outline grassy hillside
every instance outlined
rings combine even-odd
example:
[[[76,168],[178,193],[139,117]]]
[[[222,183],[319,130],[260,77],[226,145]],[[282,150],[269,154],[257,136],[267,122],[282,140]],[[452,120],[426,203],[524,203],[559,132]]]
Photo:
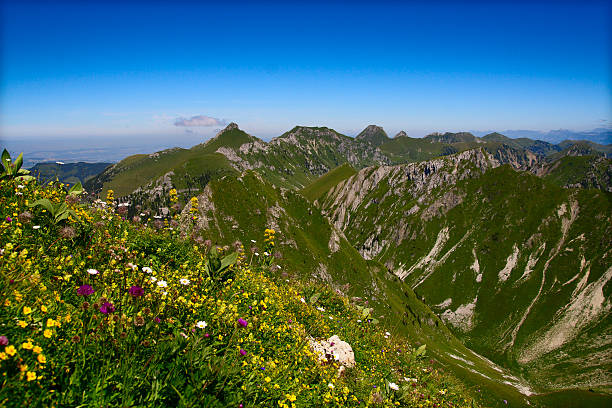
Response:
[[[301,194],[309,200],[313,202],[325,194],[330,189],[342,181],[350,177],[356,173],[356,170],[346,163],[340,166],[339,166],[325,174],[301,190],[300,189]]]
[[[435,157],[452,154],[459,152],[456,148],[447,143],[432,143],[431,141],[421,138],[413,138],[406,136],[398,136],[380,147],[381,151],[390,157],[391,161],[395,164],[427,160]]]
[[[67,195],[60,185],[42,188],[34,183],[4,180],[0,182],[1,211],[0,294],[3,300],[0,309],[0,406],[172,406],[245,407],[268,406],[292,407],[347,406],[475,406],[475,402],[457,381],[433,366],[403,336],[388,333],[349,301],[348,297],[319,284],[308,283],[308,271],[293,268],[284,260],[262,254],[281,250],[275,231],[248,235],[263,253],[258,257],[238,246],[238,252],[180,238],[172,217],[161,223],[140,224],[124,221],[112,200],[93,209],[78,204],[78,196]],[[326,339],[335,334],[353,347],[355,364],[339,374],[340,363],[332,356],[318,356],[309,343]],[[40,199],[50,200],[52,212],[27,205]],[[272,272],[269,266],[279,264],[288,272],[287,278]],[[56,211],[73,210],[67,218],[56,217]]]
[[[611,358],[608,334],[610,310],[609,299],[612,211],[610,194],[594,190],[566,190],[528,173],[517,172],[508,166],[494,168],[476,156],[466,160],[453,156],[447,159],[406,167],[383,169],[367,168],[329,192],[328,197],[319,200],[337,227],[342,229],[351,243],[367,258],[383,263],[401,277],[453,330],[469,347],[529,381],[532,393],[563,392],[573,389],[594,389],[602,395],[609,394],[609,372],[605,368]]]
[[[595,188],[610,192],[612,192],[612,160],[599,156],[588,156],[565,156],[550,164],[543,169],[542,174],[546,179],[560,186],[566,187],[589,188]]]
[[[351,298],[359,305],[373,308],[372,314],[390,333],[402,335],[414,342],[425,344],[435,362],[456,375],[471,386],[479,389],[488,406],[503,406],[504,399],[519,405],[526,405],[527,399],[515,386],[522,386],[519,377],[509,381],[504,376],[510,373],[470,351],[446,328],[442,320],[417,298],[410,288],[388,272],[386,267],[374,260],[365,260],[329,222],[314,205],[297,192],[274,187],[254,171],[248,171],[239,177],[230,176],[211,182],[197,199],[197,207],[186,206],[182,214],[181,225],[195,237],[210,238],[213,244],[238,240],[245,246],[248,257],[253,259],[270,257],[272,269],[290,279],[306,279],[319,283],[323,282]],[[266,226],[271,226],[276,232],[276,246],[283,258],[274,258],[274,252],[267,255],[261,245],[250,241]],[[191,216],[191,208],[198,208],[199,214],[194,221]],[[278,263],[283,265],[281,269],[274,267]]]

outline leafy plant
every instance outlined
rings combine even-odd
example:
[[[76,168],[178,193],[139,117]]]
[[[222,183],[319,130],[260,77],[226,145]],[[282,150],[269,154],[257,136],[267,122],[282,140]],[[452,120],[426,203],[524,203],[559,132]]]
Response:
[[[2,172],[0,175],[0,179],[32,180],[35,178],[29,175],[31,173],[27,170],[21,168],[23,161],[23,153],[20,154],[16,160],[12,162],[9,152],[5,149],[4,149],[1,156],[2,168]]]
[[[238,258],[238,252],[233,252],[223,257],[221,257],[214,245],[208,254],[208,262],[206,266],[206,269],[210,278],[216,280],[223,282],[233,278],[234,274],[230,268],[231,265],[235,264]]]
[[[64,202],[59,203],[55,205],[47,198],[42,198],[29,205],[29,207],[41,207],[47,211],[51,218],[51,221],[56,225],[65,220],[71,215],[76,219],[80,219],[77,215],[73,210],[68,208],[67,204]]]

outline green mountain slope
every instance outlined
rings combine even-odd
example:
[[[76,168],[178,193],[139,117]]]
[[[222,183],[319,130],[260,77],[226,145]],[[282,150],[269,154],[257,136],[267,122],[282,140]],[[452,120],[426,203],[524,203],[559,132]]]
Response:
[[[300,191],[302,195],[312,202],[316,201],[320,197],[340,182],[350,177],[356,173],[356,170],[347,163],[346,163],[326,173]]]
[[[570,188],[595,188],[606,191],[612,192],[612,160],[599,156],[588,156],[565,156],[545,166],[538,174],[548,180],[560,186]]]
[[[413,138],[401,135],[380,146],[381,151],[390,157],[392,163],[401,163],[421,161],[430,159],[435,157],[457,153],[459,151],[449,143],[433,143],[422,138]]]
[[[481,139],[488,142],[499,142],[518,149],[525,149],[537,154],[545,156],[563,150],[560,146],[540,140],[535,140],[527,138],[519,138],[513,139],[496,132],[484,135]]]
[[[355,138],[357,140],[368,142],[375,146],[380,146],[384,144],[390,140],[387,134],[382,127],[374,125],[368,125],[363,131],[358,134]]]
[[[518,172],[483,150],[475,150],[423,163],[391,167],[367,168],[333,188],[320,202],[323,210],[365,258],[380,261],[407,283],[453,330],[470,348],[524,377],[530,382],[531,392],[565,391],[572,389],[593,389],[611,393],[609,364],[612,358],[610,343],[610,279],[612,275],[612,210],[610,194],[595,190],[569,190],[558,187],[529,173]]]
[[[222,177],[227,174],[237,174],[245,170],[255,169],[267,179],[276,185],[288,188],[302,188],[330,170],[344,163],[349,163],[358,169],[370,165],[388,163],[388,158],[368,142],[359,141],[326,128],[297,127],[267,143],[240,130],[236,124],[232,123],[207,142],[188,149],[175,148],[147,155],[137,155],[126,158],[90,181],[86,187],[103,195],[111,188],[117,197],[123,197],[135,192],[144,200],[156,196],[160,186],[167,190],[174,187],[183,195],[190,196],[202,191],[208,181]]]
[[[446,327],[442,320],[417,298],[413,291],[377,261],[364,259],[359,253],[316,207],[297,192],[276,187],[263,179],[257,172],[247,171],[239,177],[229,176],[210,182],[198,199],[198,216],[194,222],[191,218],[191,204],[186,206],[182,213],[181,228],[197,238],[210,238],[213,243],[225,243],[241,239],[249,259],[269,259],[271,270],[287,278],[296,278],[323,282],[349,297],[358,305],[372,307],[374,316],[391,332],[404,336],[414,343],[426,344],[430,354],[437,362],[467,383],[480,388],[488,406],[502,406],[503,398],[519,405],[526,405],[525,389],[529,389],[525,381],[466,348]],[[283,257],[278,261],[273,254],[265,254],[259,244],[251,242],[264,227],[276,230],[276,245]],[[277,269],[276,264],[283,264],[282,269]]]
[[[604,145],[596,143],[586,140],[564,140],[557,145],[563,150],[569,150],[569,153],[564,153],[564,155],[581,155],[597,153],[602,154],[608,158],[612,158],[612,144]]]

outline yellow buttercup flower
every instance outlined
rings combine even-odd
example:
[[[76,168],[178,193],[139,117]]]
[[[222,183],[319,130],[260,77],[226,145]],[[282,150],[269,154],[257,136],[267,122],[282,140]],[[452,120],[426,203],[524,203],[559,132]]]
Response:
[[[37,377],[35,372],[28,371],[27,374],[27,382],[36,380]]]
[[[33,348],[33,344],[30,341],[22,343],[22,346],[21,346],[23,349],[30,350]]]
[[[39,354],[37,358],[38,362],[41,364],[45,364],[46,362],[46,357],[44,355],[40,354]]]
[[[15,355],[17,351],[15,347],[12,345],[10,345],[5,348],[6,355],[7,353],[9,356],[13,356]]]
[[[25,321],[20,320],[17,324],[22,328],[23,328],[27,327],[27,323]]]
[[[37,354],[40,354],[42,352],[42,348],[39,346],[37,345],[33,347],[32,351]]]
[[[41,305],[41,311],[45,313],[48,311],[47,307],[43,305],[42,307]]]
[[[47,329],[45,329],[43,333],[43,336],[47,338],[51,338],[53,332],[51,330]]]
[[[32,309],[30,307],[26,306],[23,309],[23,313],[27,315],[31,313],[32,311]]]

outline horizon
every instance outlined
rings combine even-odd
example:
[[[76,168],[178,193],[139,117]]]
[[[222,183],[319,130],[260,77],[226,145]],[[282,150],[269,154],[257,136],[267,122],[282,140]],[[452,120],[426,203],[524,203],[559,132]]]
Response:
[[[216,129],[213,135],[202,138],[196,134],[191,134],[189,138],[181,139],[180,143],[173,143],[165,139],[149,139],[147,144],[143,145],[139,138],[132,142],[127,142],[119,136],[109,137],[93,145],[87,141],[80,138],[15,140],[1,141],[0,147],[7,149],[11,155],[24,154],[24,167],[31,167],[38,163],[47,163],[57,161],[68,163],[84,162],[88,163],[105,162],[116,163],[129,156],[136,154],[149,154],[173,148],[190,148],[199,144],[203,144],[216,137],[226,127]],[[602,145],[612,145],[612,130],[608,128],[600,128],[577,133],[566,129],[553,130],[546,132],[526,130],[486,131],[435,131],[416,138],[423,138],[427,136],[437,134],[468,132],[479,138],[492,133],[501,134],[511,139],[528,138],[553,144],[569,141],[587,141]],[[279,137],[297,127],[323,127],[338,131],[328,126],[310,126],[296,125],[280,134],[273,137],[259,137],[248,132],[237,124],[241,130],[267,143],[274,139]],[[354,134],[343,134],[354,139],[365,127]],[[391,134],[385,131],[391,140],[398,134]],[[407,137],[416,137],[408,134]],[[382,126],[371,124],[380,127],[384,130]]]
[[[575,133],[611,127],[610,39],[609,4],[601,1],[553,3],[549,1],[489,4],[475,1],[457,5],[447,1],[432,2],[330,3],[239,3],[239,7],[185,1],[175,3],[121,2],[79,4],[74,1],[51,6],[38,2],[2,3],[3,39],[2,75],[0,81],[0,135],[3,143],[63,143],[70,139],[99,145],[114,139],[142,145],[169,137],[177,146],[208,139],[228,122],[236,122],[248,133],[268,141],[296,125],[327,126],[352,137],[371,123],[382,125],[391,137],[402,129],[412,137],[421,137],[436,131],[509,132],[524,129],[535,134],[568,128]]]

